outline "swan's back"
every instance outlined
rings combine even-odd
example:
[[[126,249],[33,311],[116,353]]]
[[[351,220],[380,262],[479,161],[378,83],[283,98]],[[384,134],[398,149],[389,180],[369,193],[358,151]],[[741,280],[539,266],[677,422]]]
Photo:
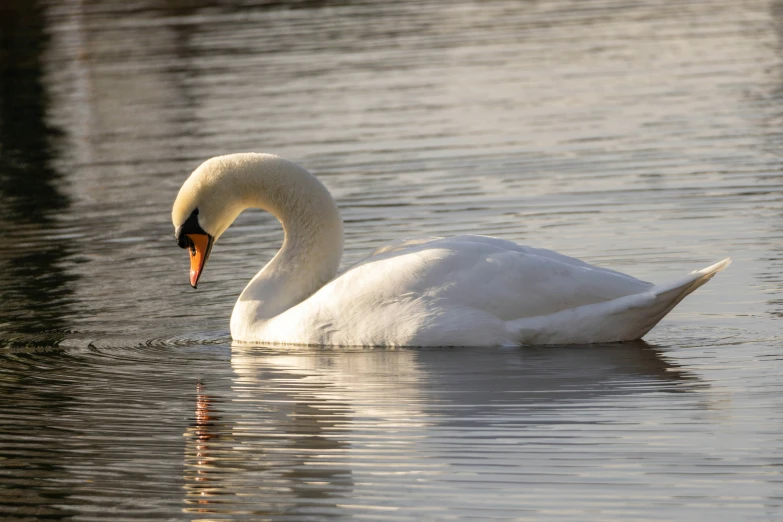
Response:
[[[608,300],[645,291],[654,285],[621,273],[593,266],[579,260],[549,250],[533,248],[496,238],[484,236],[464,235],[446,238],[415,239],[377,250],[373,255],[345,272],[352,284],[362,281],[369,273],[396,274],[381,285],[389,292],[401,290],[440,299],[489,312],[504,320],[551,313],[564,309]]]

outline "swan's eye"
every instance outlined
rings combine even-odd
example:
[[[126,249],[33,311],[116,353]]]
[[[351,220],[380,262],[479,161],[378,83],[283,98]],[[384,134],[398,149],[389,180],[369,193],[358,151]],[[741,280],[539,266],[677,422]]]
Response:
[[[179,247],[184,249],[187,248],[191,249],[191,254],[195,255],[195,247],[193,241],[189,238],[189,234],[207,234],[201,227],[198,221],[199,210],[194,208],[194,210],[186,221],[175,229],[175,238]]]

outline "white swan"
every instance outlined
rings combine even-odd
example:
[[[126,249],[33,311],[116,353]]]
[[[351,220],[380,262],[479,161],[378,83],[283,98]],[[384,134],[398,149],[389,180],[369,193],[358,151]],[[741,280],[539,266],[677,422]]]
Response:
[[[280,219],[286,235],[279,253],[251,280],[238,299],[231,317],[231,335],[237,341],[286,344],[388,346],[481,346],[608,342],[640,339],[682,299],[730,264],[730,258],[665,285],[655,285],[547,250],[526,247],[497,238],[469,235],[446,238],[429,238],[400,241],[381,247],[364,260],[335,278],[343,248],[343,225],[337,208],[327,189],[308,170],[271,154],[242,153],[210,158],[195,170],[180,189],[171,213],[178,245],[191,251],[190,283],[195,289],[214,243],[245,208],[262,208]]]

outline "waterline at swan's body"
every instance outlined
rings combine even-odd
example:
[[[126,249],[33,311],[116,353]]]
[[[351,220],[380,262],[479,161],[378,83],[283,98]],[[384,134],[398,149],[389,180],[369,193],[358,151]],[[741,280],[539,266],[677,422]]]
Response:
[[[286,233],[284,243],[277,255],[251,280],[236,303],[231,320],[231,333],[235,340],[264,343],[336,345],[481,346],[606,342],[639,339],[681,300],[730,263],[728,259],[669,284],[655,285],[550,251],[526,247],[494,237],[466,236],[399,241],[377,249],[370,257],[335,277],[343,247],[343,228],[337,207],[325,187],[302,167],[272,155],[248,153],[212,158],[197,168],[180,190],[172,214],[179,245],[191,249],[191,284],[196,287],[213,244],[242,210],[252,207],[266,209],[280,220]]]

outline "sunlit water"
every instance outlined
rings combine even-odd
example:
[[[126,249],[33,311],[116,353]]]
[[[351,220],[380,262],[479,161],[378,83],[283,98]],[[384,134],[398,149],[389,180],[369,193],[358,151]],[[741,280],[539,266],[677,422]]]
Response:
[[[0,517],[4,520],[506,520],[783,520],[783,130],[783,3],[756,1],[645,2],[556,0],[471,2],[183,1],[11,0],[0,8],[0,480]],[[504,349],[355,350],[232,346],[227,330],[231,307],[243,285],[279,248],[283,234],[272,216],[250,211],[219,241],[197,292],[188,287],[188,256],[175,245],[168,212],[181,182],[203,159],[225,152],[276,152],[316,172],[336,197],[346,223],[346,265],[391,238],[471,232],[493,235],[555,250],[659,283],[731,255],[734,264],[678,307],[641,342],[615,345]]]

